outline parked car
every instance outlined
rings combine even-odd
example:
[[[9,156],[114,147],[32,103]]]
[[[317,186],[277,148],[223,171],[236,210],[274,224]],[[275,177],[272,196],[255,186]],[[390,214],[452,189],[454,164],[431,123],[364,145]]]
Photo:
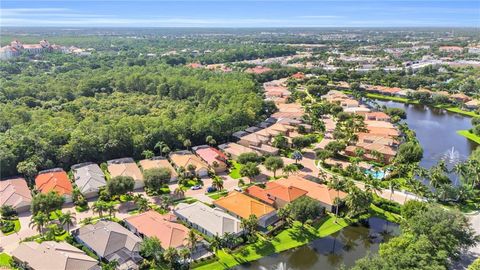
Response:
[[[192,186],[191,189],[192,190],[198,190],[202,188],[200,185],[194,185],[196,186]]]
[[[243,192],[243,189],[240,187],[235,187],[234,190],[239,192]]]
[[[217,191],[217,188],[213,187],[214,186],[209,186],[207,189],[207,193],[209,193]]]

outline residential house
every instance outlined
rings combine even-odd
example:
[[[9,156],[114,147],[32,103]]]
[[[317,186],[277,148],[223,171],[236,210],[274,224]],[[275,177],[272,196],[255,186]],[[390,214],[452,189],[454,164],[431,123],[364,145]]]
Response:
[[[473,100],[466,102],[464,105],[464,107],[470,110],[475,110],[479,108],[480,108],[480,100]]]
[[[186,172],[189,173],[188,170],[189,165],[193,165],[195,168],[195,174],[199,176],[199,177],[203,177],[208,176],[208,173],[209,169],[208,165],[204,162],[197,156],[193,154],[189,151],[178,151],[170,154],[170,158],[173,163],[174,163],[176,167],[181,167],[185,168]]]
[[[465,103],[473,99],[468,96],[462,93],[457,93],[452,95],[449,97],[458,102]]]
[[[93,163],[84,163],[78,164],[72,166],[71,168],[73,172],[74,178],[75,183],[82,194],[87,198],[92,198],[97,196],[99,191],[102,187],[106,186],[106,182],[104,173],[98,165]]]
[[[65,242],[46,241],[39,243],[33,241],[31,242],[21,242],[17,248],[11,252],[13,260],[23,267],[21,269],[46,270],[100,270],[101,268],[98,264],[97,260],[89,256],[83,251]]]
[[[109,160],[107,163],[108,165],[108,170],[112,178],[119,176],[128,176],[133,178],[135,182],[134,189],[139,189],[144,187],[144,181],[142,173],[135,162],[132,158],[122,158],[120,159]]]
[[[360,115],[364,115],[372,111],[369,108],[362,106],[359,107],[350,107],[344,108],[344,110],[343,111],[348,113]]]
[[[463,47],[457,46],[440,46],[439,49],[439,51],[443,52],[458,53],[459,53],[463,51]]]
[[[298,72],[296,73],[292,75],[291,74],[291,78],[299,80],[301,80],[305,78],[305,74],[301,72]]]
[[[293,186],[287,187],[278,184],[274,182],[267,182],[265,189],[255,185],[250,187],[246,189],[245,194],[246,194],[271,206],[277,209],[281,208],[299,198],[307,194],[309,192],[302,189]]]
[[[368,132],[368,133],[377,135],[382,136],[387,136],[396,137],[400,136],[400,132],[396,129],[392,128],[380,127],[371,126],[367,126],[366,128]]]
[[[239,192],[233,191],[226,196],[221,198],[214,201],[214,205],[224,210],[228,213],[233,215],[239,219],[247,219],[250,215],[254,215],[258,218],[258,222],[259,226],[265,228],[273,224],[278,221],[278,217],[274,208],[271,206],[252,198],[251,197]]]
[[[234,159],[238,158],[238,156],[244,153],[248,153],[253,152],[258,154],[262,154],[261,153],[248,147],[235,143],[226,143],[218,146],[219,148],[231,158]]]
[[[209,165],[210,168],[216,172],[214,173],[219,173],[224,172],[227,168],[228,167],[227,162],[227,156],[219,150],[214,148],[207,145],[200,145],[202,146],[197,146],[192,148],[195,152],[197,156],[198,156]]]
[[[56,169],[52,169],[39,172],[39,173],[35,179],[35,183],[36,189],[43,193],[47,193],[51,191],[55,191],[60,195],[64,197],[66,202],[72,202],[72,197],[73,187],[71,183],[68,178],[67,173],[63,169],[59,168],[54,168]]]
[[[244,71],[247,73],[256,74],[261,74],[269,72],[273,69],[270,68],[261,66],[257,66],[252,68],[248,68]]]
[[[24,178],[14,178],[10,179],[0,180],[0,207],[5,205],[9,205],[13,207],[18,213],[28,211],[30,208],[32,197],[31,192]]]
[[[371,112],[365,114],[365,120],[372,121],[382,121],[389,122],[391,118],[390,117],[390,116],[383,112]]]
[[[343,192],[328,188],[328,186],[326,185],[307,180],[299,175],[292,175],[287,178],[279,179],[274,182],[278,184],[287,187],[296,187],[308,191],[307,196],[318,201],[328,211],[334,211],[334,204],[335,198],[340,197],[338,198],[342,199],[346,198],[347,194]]]
[[[160,241],[163,249],[168,249],[170,246],[176,249],[186,247],[189,229],[183,225],[175,222],[176,218],[174,215],[170,214],[163,215],[153,210],[151,210],[140,214],[128,217],[124,220],[126,227],[130,229],[132,232],[141,237],[157,237]]]
[[[256,133],[251,133],[240,138],[239,142],[237,143],[246,147],[255,146],[260,146],[261,144],[268,143],[270,139],[271,138],[260,135]]]
[[[152,157],[154,158],[141,160],[139,163],[143,171],[150,169],[159,168],[164,168],[168,169],[171,173],[170,183],[171,182],[175,182],[178,178],[178,174],[174,168],[171,164],[166,158],[162,157]]]
[[[116,269],[138,269],[138,264],[143,260],[139,253],[142,239],[137,236],[133,233],[116,222],[101,220],[94,224],[89,224],[72,231],[72,234],[77,241],[91,250],[99,257],[109,262],[116,260],[119,265]]]
[[[192,204],[181,203],[176,206],[173,212],[177,217],[188,225],[206,235],[211,237],[214,236],[222,236],[227,233],[238,235],[242,233],[241,224],[240,220],[233,216],[219,209],[212,208],[200,202],[196,202]]]

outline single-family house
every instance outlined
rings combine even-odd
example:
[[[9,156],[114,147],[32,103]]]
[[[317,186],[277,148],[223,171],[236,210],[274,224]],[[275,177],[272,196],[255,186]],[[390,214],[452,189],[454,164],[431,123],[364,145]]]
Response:
[[[159,168],[164,168],[168,169],[171,173],[170,183],[171,182],[173,182],[177,180],[178,176],[178,174],[174,168],[171,164],[166,158],[162,157],[152,157],[154,158],[141,160],[139,163],[143,171],[150,169]]]
[[[132,158],[121,158],[119,159],[110,160],[107,162],[108,166],[108,170],[112,178],[118,176],[128,176],[133,178],[135,182],[134,189],[144,188],[144,182],[143,175],[141,171],[135,162]]]
[[[452,95],[449,97],[458,102],[465,103],[473,99],[468,96],[462,93],[457,93]]]
[[[11,254],[14,261],[23,266],[24,269],[43,270],[100,270],[101,268],[98,264],[97,260],[89,256],[83,251],[65,242],[46,241],[39,243],[34,241],[30,242],[22,242]]]
[[[245,194],[246,194],[269,205],[270,205],[277,209],[281,208],[299,198],[307,194],[308,192],[302,189],[296,187],[290,186],[288,187],[280,185],[274,182],[267,182],[265,189],[255,185],[250,187],[246,189]]]
[[[480,100],[473,100],[466,102],[464,105],[464,107],[470,110],[475,110],[479,108],[480,108]]]
[[[365,114],[365,120],[370,121],[382,121],[389,122],[390,120],[390,116],[383,112],[370,112]]]
[[[153,210],[151,210],[140,214],[128,217],[124,220],[126,227],[130,229],[132,232],[141,237],[157,237],[160,241],[163,249],[168,249],[169,247],[178,248],[186,247],[187,243],[186,239],[188,235],[189,229],[183,225],[175,222],[175,216],[171,214],[163,215]]]
[[[257,217],[259,226],[265,228],[273,224],[278,221],[278,217],[275,210],[272,206],[268,205],[242,193],[235,191],[233,191],[226,196],[221,198],[214,201],[214,205],[222,209],[228,213],[233,215],[239,219],[247,219],[250,215],[254,215]]]
[[[269,72],[273,69],[270,68],[261,66],[257,66],[252,68],[248,68],[244,71],[247,73],[256,74],[261,74]]]
[[[116,222],[102,220],[94,224],[89,224],[72,231],[72,234],[78,242],[84,245],[92,251],[99,257],[109,262],[116,260],[118,263],[118,269],[138,269],[138,264],[141,262],[142,258],[139,253],[142,239],[137,236],[133,233]]]
[[[102,187],[106,186],[106,182],[104,173],[98,165],[94,163],[84,163],[78,164],[72,166],[71,168],[73,172],[75,184],[76,184],[82,194],[87,198],[92,198],[97,196],[99,191]]]
[[[28,211],[30,208],[32,197],[31,192],[24,178],[14,178],[10,179],[0,180],[0,207],[5,205],[9,205],[13,207],[18,213]]]
[[[280,179],[275,181],[275,183],[288,187],[296,187],[308,191],[307,196],[318,201],[328,211],[334,211],[334,204],[335,198],[340,197],[338,198],[342,199],[346,198],[347,194],[341,191],[338,191],[333,189],[329,189],[327,185],[321,184],[311,181],[307,180],[299,175],[292,175],[287,178]]]
[[[254,133],[252,133],[245,136],[241,137],[239,141],[238,140],[238,144],[242,145],[246,147],[252,146],[260,146],[261,144],[269,142],[270,138]]]
[[[212,208],[200,202],[196,202],[192,204],[181,203],[176,206],[173,212],[177,217],[191,227],[210,237],[215,236],[221,236],[227,233],[238,235],[242,233],[241,224],[239,219],[217,208]]]
[[[54,169],[46,170],[40,172],[35,179],[35,183],[36,189],[42,193],[47,193],[51,191],[57,192],[60,195],[64,197],[66,202],[72,202],[72,197],[73,187],[71,183],[68,178],[67,173],[63,169],[59,168]]]
[[[197,146],[192,148],[196,155],[200,157],[203,161],[207,163],[211,169],[218,173],[224,172],[227,168],[228,167],[227,162],[227,156],[219,150],[210,146],[206,145],[200,145],[202,146]]]
[[[238,158],[238,156],[244,153],[248,153],[253,152],[259,154],[261,153],[257,151],[245,146],[235,143],[229,142],[231,143],[227,143],[219,145],[218,147],[231,158],[234,159]]]
[[[189,165],[193,165],[195,168],[195,174],[199,176],[200,177],[204,177],[208,175],[209,168],[207,164],[204,162],[197,156],[193,154],[189,151],[176,151],[178,152],[173,152],[170,154],[170,158],[176,167],[181,167],[185,168],[186,172],[189,173],[188,170]]]

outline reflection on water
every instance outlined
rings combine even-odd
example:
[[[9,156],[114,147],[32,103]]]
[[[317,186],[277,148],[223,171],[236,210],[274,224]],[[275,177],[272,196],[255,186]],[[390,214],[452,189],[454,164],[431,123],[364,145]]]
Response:
[[[350,226],[328,237],[322,238],[315,240],[309,244],[301,247],[265,257],[257,261],[238,266],[236,269],[282,270],[293,270],[314,269],[331,270],[336,269],[341,265],[351,266],[359,259],[365,256],[369,253],[376,253],[380,243],[386,241],[395,235],[399,235],[399,229],[398,225],[386,221],[379,218],[370,218],[365,226]]]
[[[401,108],[405,110],[407,114],[406,121],[410,129],[414,130],[418,139],[424,150],[424,156],[420,165],[428,169],[442,159],[446,161],[449,168],[453,167],[455,163],[465,160],[478,145],[471,141],[456,133],[457,130],[471,129],[471,118],[440,109],[419,105],[405,104],[397,102],[375,100],[380,105],[384,105],[388,107]]]

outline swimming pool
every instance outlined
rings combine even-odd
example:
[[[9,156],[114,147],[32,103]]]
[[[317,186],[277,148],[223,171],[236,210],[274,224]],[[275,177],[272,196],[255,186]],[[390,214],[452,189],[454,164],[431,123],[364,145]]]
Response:
[[[378,179],[383,179],[386,175],[386,173],[382,170],[378,170],[378,171],[370,169],[369,170],[365,170],[365,174],[367,175],[371,175],[373,178]]]

